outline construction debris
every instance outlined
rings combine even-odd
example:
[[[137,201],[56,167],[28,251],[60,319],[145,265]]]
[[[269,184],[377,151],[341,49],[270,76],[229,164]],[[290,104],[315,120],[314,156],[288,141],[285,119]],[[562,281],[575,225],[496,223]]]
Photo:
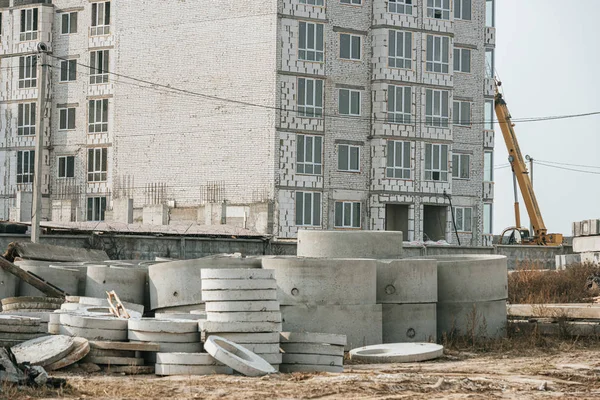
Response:
[[[6,348],[0,348],[0,382],[4,384],[8,383],[23,386],[35,386],[33,387],[46,386],[52,388],[60,388],[66,386],[66,379],[49,377],[45,369],[39,366],[32,366],[27,363],[19,363],[10,349]]]

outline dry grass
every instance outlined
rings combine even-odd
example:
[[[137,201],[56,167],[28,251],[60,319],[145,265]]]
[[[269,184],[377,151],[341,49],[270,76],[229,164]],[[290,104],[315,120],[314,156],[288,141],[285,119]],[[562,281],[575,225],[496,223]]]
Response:
[[[508,301],[512,304],[534,304],[557,303],[582,303],[589,302],[592,297],[600,296],[600,291],[597,287],[588,289],[588,277],[595,275],[600,276],[600,267],[587,264],[579,264],[560,271],[544,271],[528,265],[524,265],[508,276]]]

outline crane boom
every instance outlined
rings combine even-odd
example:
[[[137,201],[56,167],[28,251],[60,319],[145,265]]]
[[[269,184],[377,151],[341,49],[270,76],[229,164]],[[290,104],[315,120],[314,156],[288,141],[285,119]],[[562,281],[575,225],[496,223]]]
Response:
[[[507,105],[497,87],[496,86],[495,112],[502,131],[509,155],[509,161],[515,176],[533,228],[533,238],[530,243],[540,245],[557,245],[562,244],[562,234],[548,234],[544,222],[524,159],[520,149],[511,118]],[[518,225],[516,228],[521,229]]]

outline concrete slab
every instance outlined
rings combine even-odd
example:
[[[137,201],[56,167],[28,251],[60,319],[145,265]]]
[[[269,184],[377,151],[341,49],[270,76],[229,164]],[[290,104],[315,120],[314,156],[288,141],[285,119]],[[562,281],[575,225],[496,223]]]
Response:
[[[6,311],[0,312],[0,315],[5,315],[20,316],[32,318],[39,318],[43,324],[44,321],[46,324],[49,320],[49,315],[53,313],[52,312],[46,311],[36,310],[38,311],[16,311],[12,310],[14,311]]]
[[[276,353],[254,353],[258,356],[273,366],[274,365],[278,365],[282,363],[282,354],[278,352]],[[246,348],[245,346],[241,345],[239,346]]]
[[[283,318],[283,330],[292,332],[299,331],[318,332],[339,334],[347,336],[347,349],[367,345],[382,343],[382,305],[354,305],[346,306],[334,305],[314,306],[298,305],[296,306],[282,306],[281,310]]]
[[[383,344],[358,348],[350,351],[350,358],[354,360],[377,364],[388,363],[401,363],[418,362],[430,360],[443,356],[443,346],[430,343],[395,343],[393,344]]]
[[[72,337],[64,336],[45,336],[28,341],[12,347],[11,349],[16,358],[19,363],[28,362],[32,365],[43,366],[59,361],[70,353],[76,345]]]
[[[192,321],[205,320],[206,318],[206,314],[204,311],[202,314],[182,313],[170,313],[158,312],[154,314],[156,319],[165,320],[194,320]]]
[[[156,353],[156,364],[185,365],[216,365],[223,366],[223,364],[213,358],[210,354],[206,353]]]
[[[294,365],[286,364],[281,364],[279,367],[279,371],[282,373],[314,373],[318,372],[337,373],[343,373],[344,370],[343,367],[337,366],[313,365],[309,365],[293,364]]]
[[[150,266],[149,271],[150,293],[150,304],[152,310],[169,307],[200,304],[204,302],[202,295],[201,273],[202,269],[226,269],[239,268],[246,269],[261,268],[261,260],[257,258],[216,257],[191,260],[168,262]]]
[[[314,304],[376,304],[376,282],[377,272],[375,260],[357,259],[336,259],[302,258],[288,256],[286,257],[263,257],[263,267],[274,271],[278,286],[277,297],[281,305]]]
[[[420,342],[437,342],[437,303],[429,304],[382,304],[382,317],[383,343]]]
[[[253,344],[249,343],[238,343],[243,347],[252,352],[256,354],[275,354],[280,352],[280,347],[279,343],[257,343]]]
[[[205,269],[201,270],[201,279],[204,280],[263,280],[274,279],[273,271],[255,268],[249,269],[237,268],[233,269],[223,268],[221,269]]]
[[[124,342],[102,341],[89,341],[91,349],[104,350],[131,351],[139,351],[143,352],[154,351],[160,351],[160,346],[158,343],[146,342]]]
[[[210,291],[203,291],[203,297],[206,302],[215,301],[219,302],[228,301],[268,301],[277,300],[277,295],[278,291],[274,289],[270,289],[266,290],[232,290]]]
[[[35,326],[31,325],[21,325],[23,326],[15,325],[0,325],[0,337],[5,333],[47,333],[47,325],[39,325]]]
[[[433,303],[437,302],[438,291],[437,262],[434,260],[418,259],[404,259],[400,260],[377,260],[377,304],[390,303],[394,304],[403,303]]]
[[[147,375],[155,373],[155,366],[154,365],[150,366],[108,366],[103,368],[103,371],[110,373],[113,373],[129,375]]]
[[[499,300],[497,301],[484,302],[440,303],[437,304],[437,326],[438,338],[442,338],[444,334],[461,336],[464,335],[482,337],[497,338],[506,336],[507,310],[506,300]]]
[[[208,321],[204,322],[200,322],[199,325],[201,331],[209,333],[234,332],[254,333],[265,332],[282,332],[282,324],[275,322],[226,322]]]
[[[222,322],[275,322],[280,323],[282,319],[280,311],[271,311],[273,312],[265,311],[264,312],[259,311],[255,312],[207,312],[207,321]]]
[[[0,339],[5,340],[11,341],[16,340],[26,341],[37,338],[48,336],[48,334],[44,332],[40,333],[14,333],[2,332],[4,333],[0,333]]]
[[[344,346],[334,345],[319,344],[301,343],[281,343],[280,346],[284,354],[305,354],[326,355],[340,357],[344,357]]]
[[[73,338],[75,345],[73,348],[68,354],[58,361],[44,366],[44,369],[49,372],[57,370],[65,367],[75,363],[79,361],[85,357],[90,351],[90,347],[87,339],[79,337],[75,337],[77,338]]]
[[[0,315],[0,326],[7,326],[11,325],[20,326],[39,326],[41,322],[41,319],[37,318],[26,317],[9,315]]]
[[[275,373],[277,372],[269,363],[260,357],[237,344],[221,337],[215,336],[210,336],[205,343],[205,350],[218,361],[238,372],[244,375],[254,377]]]
[[[239,344],[264,344],[279,343],[279,332],[250,333],[232,332],[222,332],[218,333],[218,337],[219,336]],[[207,332],[207,336],[217,335]]]
[[[5,298],[1,300],[2,306],[6,305],[18,303],[52,303],[60,305],[60,304],[64,303],[64,299],[60,298],[56,298],[40,296],[19,296],[17,297]]]
[[[213,366],[191,365],[182,365],[160,364],[156,363],[155,370],[156,375],[162,376],[183,375],[199,376],[220,374],[229,375],[233,374],[233,370],[231,368],[224,366]]]
[[[52,311],[56,309],[60,309],[60,305],[52,303],[35,303],[30,302],[26,303],[14,303],[1,306],[3,311],[33,311],[50,310]]]
[[[282,364],[297,364],[314,365],[343,366],[343,357],[339,356],[314,355],[312,354],[289,354],[285,353],[287,354],[283,354],[282,360]]]
[[[580,258],[580,262],[586,264],[584,263],[589,263],[595,265],[600,265],[600,252],[586,252],[579,254]]]
[[[199,333],[198,322],[193,320],[162,320],[151,318],[142,318],[140,319],[129,319],[129,329],[135,331],[165,333],[174,333],[178,334],[183,333]]]
[[[254,290],[277,289],[277,282],[273,279],[250,279],[246,280],[240,279],[226,279],[222,280],[214,279],[209,280],[205,280],[202,285],[202,289],[204,292],[214,290]]]
[[[594,252],[600,252],[600,236],[589,236],[585,237],[577,237],[573,238],[573,250],[575,253]]]
[[[74,314],[62,313],[60,316],[60,323],[63,325],[67,325],[73,327],[92,329],[113,330],[126,331],[128,326],[128,320],[114,317],[104,317]]]
[[[305,332],[281,332],[280,337],[280,343],[298,343],[321,344],[327,344],[343,346],[347,345],[347,339],[345,335],[325,333]]]
[[[311,230],[298,230],[298,248],[297,253],[299,257],[342,258],[360,258],[389,259],[402,258],[403,254],[403,236],[402,232],[381,231],[333,231]]]
[[[153,332],[138,331],[129,329],[127,332],[127,339],[135,341],[157,342],[182,343],[191,343],[200,342],[200,332],[182,333]]]
[[[588,304],[511,304],[507,305],[507,315],[510,317],[519,317],[550,318],[585,319],[596,319],[600,320],[600,304],[595,304],[592,303]]]
[[[75,337],[79,337],[94,340],[127,341],[127,330],[118,330],[96,329],[92,329],[77,327],[72,327],[67,325],[61,324],[59,328],[60,334]]]
[[[277,301],[236,301],[212,302],[212,301],[205,304],[205,312],[255,312],[259,311],[263,312],[274,311],[280,311],[280,303]]]
[[[82,361],[101,365],[114,365],[135,366],[139,366],[144,365],[145,362],[143,358],[115,357],[102,357],[92,356],[88,354]]]
[[[93,348],[90,345],[90,351],[87,356],[100,357],[110,357],[131,358],[136,358],[136,351],[113,350],[108,350]]]

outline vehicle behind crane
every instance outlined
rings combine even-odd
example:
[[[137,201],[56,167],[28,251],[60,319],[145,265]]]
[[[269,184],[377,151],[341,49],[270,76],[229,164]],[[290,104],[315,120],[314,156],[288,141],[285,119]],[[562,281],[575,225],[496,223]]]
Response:
[[[496,80],[495,111],[509,154],[508,160],[512,169],[515,200],[515,212],[516,226],[503,229],[500,244],[515,244],[549,246],[557,246],[562,244],[564,235],[555,233],[548,233],[539,207],[530,177],[514,131],[514,125],[506,103],[499,89],[502,83]],[[521,226],[519,205],[517,189],[518,185],[530,219],[533,231]]]

